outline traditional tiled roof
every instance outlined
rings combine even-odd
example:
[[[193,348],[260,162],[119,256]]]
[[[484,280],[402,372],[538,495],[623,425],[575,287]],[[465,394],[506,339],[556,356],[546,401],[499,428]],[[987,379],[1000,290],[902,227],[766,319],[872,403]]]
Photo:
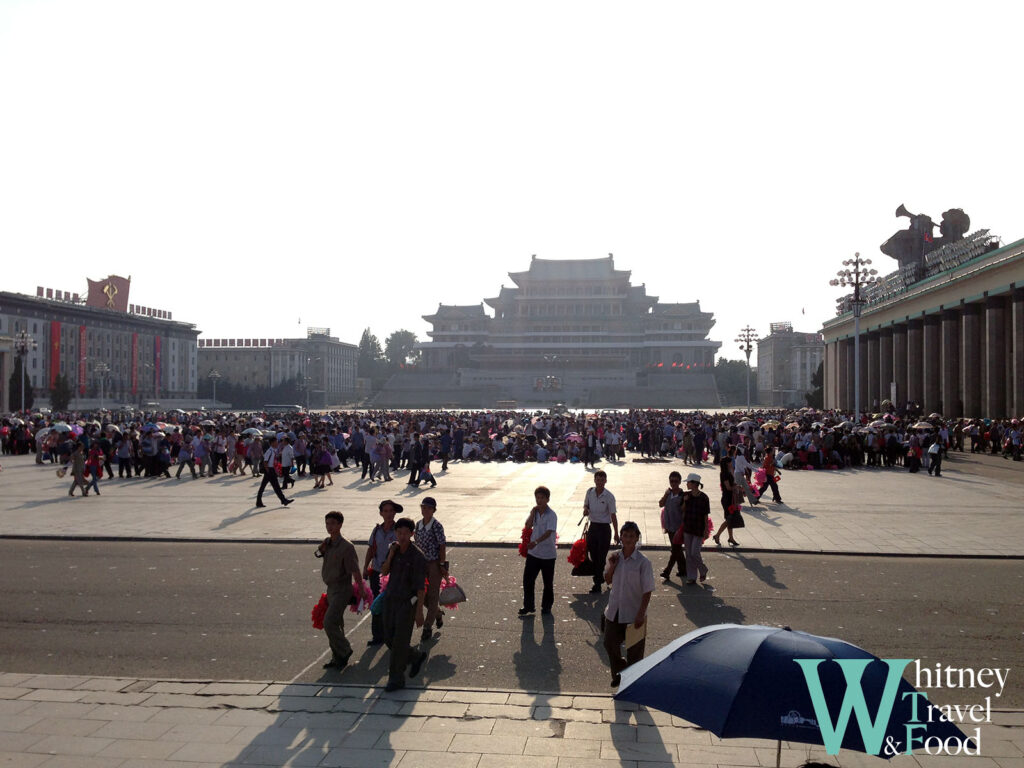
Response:
[[[539,259],[534,255],[528,271],[509,273],[509,277],[517,284],[524,278],[530,281],[573,280],[577,281],[596,280],[606,280],[612,278],[629,278],[631,272],[627,270],[618,270],[614,268],[613,255],[597,259],[565,260]]]
[[[473,305],[447,305],[439,304],[438,310],[432,315],[428,316],[422,318],[429,321],[437,319],[480,319],[489,317],[484,310],[482,303]]]
[[[679,303],[660,303],[654,306],[654,314],[666,316],[684,316],[688,317],[697,314],[702,314],[701,311],[699,301],[695,302]]]

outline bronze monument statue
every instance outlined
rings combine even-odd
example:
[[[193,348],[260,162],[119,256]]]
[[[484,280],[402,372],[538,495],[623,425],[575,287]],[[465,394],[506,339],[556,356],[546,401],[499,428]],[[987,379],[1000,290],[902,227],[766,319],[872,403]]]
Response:
[[[902,203],[896,210],[896,216],[910,218],[910,224],[908,228],[897,232],[879,247],[882,252],[896,259],[901,267],[912,265],[924,266],[924,255],[952,242],[962,239],[970,227],[970,217],[961,209],[950,209],[942,214],[942,223],[939,225],[941,236],[937,238],[933,237],[935,225],[929,215],[910,213]]]

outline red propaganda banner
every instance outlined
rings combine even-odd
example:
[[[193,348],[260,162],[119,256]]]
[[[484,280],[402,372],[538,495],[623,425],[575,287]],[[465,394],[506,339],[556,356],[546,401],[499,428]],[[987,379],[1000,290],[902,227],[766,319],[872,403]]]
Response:
[[[161,380],[162,337],[156,336],[154,339],[154,373],[155,377],[154,386],[154,398],[159,399],[160,395],[159,389]]]
[[[138,378],[137,374],[138,364],[138,333],[132,333],[131,360],[131,391],[134,396],[138,391]]]
[[[50,343],[49,366],[49,389],[54,389],[56,385],[56,380],[60,370],[61,323],[58,321],[52,321],[50,325]]]
[[[78,374],[79,384],[79,394],[84,396],[86,392],[86,363],[87,359],[86,350],[86,326],[82,324],[79,328],[79,370]]]

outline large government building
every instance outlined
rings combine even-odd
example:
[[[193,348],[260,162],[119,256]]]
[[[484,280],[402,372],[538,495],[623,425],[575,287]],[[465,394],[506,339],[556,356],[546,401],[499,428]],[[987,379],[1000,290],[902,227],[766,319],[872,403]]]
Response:
[[[173,320],[170,312],[127,303],[131,279],[112,276],[102,281],[90,281],[87,296],[39,287],[36,296],[0,291],[0,336],[11,340],[24,331],[35,345],[24,361],[36,399],[45,399],[61,373],[68,379],[78,405],[97,404],[102,395],[107,405],[195,399],[196,393],[197,331],[194,325]],[[8,341],[0,352],[0,378],[5,393],[15,363],[13,345]]]
[[[719,403],[713,375],[714,357],[721,343],[707,339],[715,320],[712,313],[702,311],[699,303],[662,303],[642,285],[632,285],[629,271],[616,269],[612,255],[605,258],[582,260],[550,260],[533,257],[526,271],[508,273],[514,286],[501,288],[498,295],[474,306],[440,305],[434,313],[423,318],[431,324],[430,341],[419,344],[422,357],[419,368],[393,376],[375,402],[383,405],[406,406],[430,405],[491,406],[501,401],[526,407],[560,402],[589,407],[717,407]]]
[[[947,417],[994,417],[1024,416],[1024,239],[1003,246],[985,229],[925,253],[918,262],[907,263],[866,291],[860,326],[860,400],[862,411],[875,411],[883,399],[890,399],[900,408],[908,402],[920,404],[926,414],[935,411]],[[825,379],[825,407],[853,410],[855,397],[854,319],[851,295],[841,300],[837,317],[823,325],[826,346]]]
[[[275,339],[199,338],[199,376],[206,379],[213,372],[218,379],[248,388],[265,389],[276,387],[286,382],[297,381],[305,392],[308,406],[322,408],[351,401],[355,393],[358,348],[331,335],[329,328],[307,328],[306,338]]]

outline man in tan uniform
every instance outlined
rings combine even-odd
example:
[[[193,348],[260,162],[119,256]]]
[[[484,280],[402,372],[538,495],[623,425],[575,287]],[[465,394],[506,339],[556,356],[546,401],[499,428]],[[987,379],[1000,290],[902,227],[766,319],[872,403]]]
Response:
[[[344,516],[336,510],[325,514],[325,525],[329,536],[317,548],[317,556],[323,558],[321,576],[327,588],[328,606],[324,619],[324,630],[328,638],[333,657],[323,667],[342,669],[347,665],[353,649],[344,632],[344,615],[352,596],[352,578],[356,580],[362,590],[363,582],[355,547],[340,534]]]

